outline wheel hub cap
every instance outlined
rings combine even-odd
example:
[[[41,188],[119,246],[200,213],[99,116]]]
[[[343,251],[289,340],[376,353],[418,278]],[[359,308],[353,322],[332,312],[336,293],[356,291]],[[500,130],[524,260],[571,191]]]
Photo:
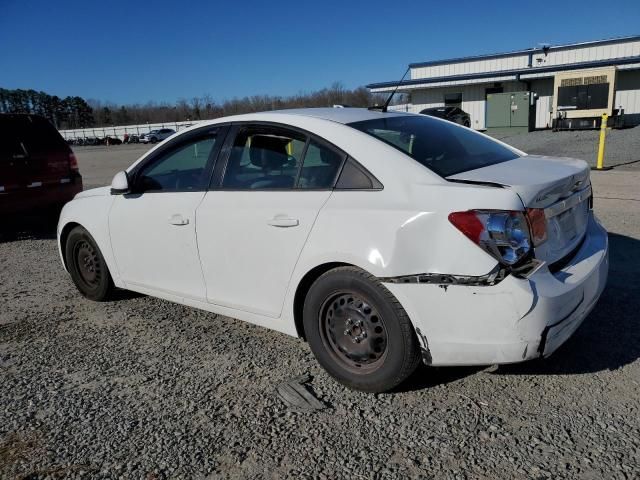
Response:
[[[96,285],[100,279],[100,267],[97,254],[94,248],[88,242],[84,241],[78,244],[76,248],[76,255],[78,271],[84,282],[91,286]]]
[[[343,363],[358,370],[376,368],[384,356],[387,344],[387,332],[381,317],[373,306],[364,299],[352,293],[347,292],[338,294],[330,298],[325,302],[322,312],[323,337],[327,345],[335,356]]]

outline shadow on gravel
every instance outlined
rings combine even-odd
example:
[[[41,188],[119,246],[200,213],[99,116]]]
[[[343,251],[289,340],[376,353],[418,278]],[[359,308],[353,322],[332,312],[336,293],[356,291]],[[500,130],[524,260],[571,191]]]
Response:
[[[409,392],[427,389],[439,385],[445,385],[475,374],[487,368],[486,366],[452,367],[428,367],[421,362],[415,372],[405,381],[392,391],[394,393]]]
[[[112,295],[106,303],[116,302],[133,299],[138,298],[144,297],[147,295],[129,290],[127,290],[116,288]]]
[[[517,374],[531,375],[548,374],[580,374],[619,369],[640,359],[640,275],[640,240],[616,234],[610,233],[610,268],[607,286],[597,305],[578,330],[562,347],[547,359],[518,364],[500,366],[495,373],[508,375]]]
[[[59,216],[59,210],[50,210],[42,213],[27,213],[19,215],[11,215],[3,218],[0,227],[0,243],[24,240],[37,239],[56,239],[56,228]]]

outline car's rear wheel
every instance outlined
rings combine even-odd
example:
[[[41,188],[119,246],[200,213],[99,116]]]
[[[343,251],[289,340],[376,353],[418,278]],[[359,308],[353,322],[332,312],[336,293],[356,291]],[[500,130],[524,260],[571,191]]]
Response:
[[[416,368],[420,360],[419,344],[407,314],[392,294],[373,276],[355,267],[339,267],[320,276],[311,287],[305,299],[304,310],[304,326],[306,336],[311,348],[319,363],[336,379],[347,386],[355,389],[372,392],[382,392],[394,388],[408,377]]]
[[[471,124],[470,125],[470,120],[466,119],[465,121],[464,119],[463,125],[468,128],[470,128]]]
[[[114,289],[112,278],[103,256],[95,241],[83,227],[77,226],[68,235],[65,247],[65,257],[67,266],[74,283],[83,296],[95,301],[103,301],[109,299]]]

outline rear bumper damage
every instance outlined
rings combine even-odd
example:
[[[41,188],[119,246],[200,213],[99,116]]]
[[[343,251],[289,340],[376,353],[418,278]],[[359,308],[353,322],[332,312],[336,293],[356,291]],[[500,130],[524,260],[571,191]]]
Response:
[[[482,365],[518,362],[550,355],[574,333],[595,305],[605,287],[608,271],[608,240],[606,232],[590,212],[585,238],[573,257],[559,270],[551,272],[545,264],[526,279],[510,275],[493,284],[476,284],[452,283],[446,284],[385,282],[386,287],[396,296],[406,310],[419,334],[425,360],[434,365]]]

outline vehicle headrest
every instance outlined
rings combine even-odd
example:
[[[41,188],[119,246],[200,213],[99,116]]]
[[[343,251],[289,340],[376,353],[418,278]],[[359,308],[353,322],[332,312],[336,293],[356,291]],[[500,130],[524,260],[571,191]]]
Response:
[[[320,150],[320,155],[322,162],[329,165],[334,166],[342,161],[342,158],[331,151],[322,147]]]
[[[279,168],[286,164],[288,160],[286,146],[290,139],[279,137],[260,135],[256,135],[251,138],[250,153],[250,162],[259,167],[271,170]]]

